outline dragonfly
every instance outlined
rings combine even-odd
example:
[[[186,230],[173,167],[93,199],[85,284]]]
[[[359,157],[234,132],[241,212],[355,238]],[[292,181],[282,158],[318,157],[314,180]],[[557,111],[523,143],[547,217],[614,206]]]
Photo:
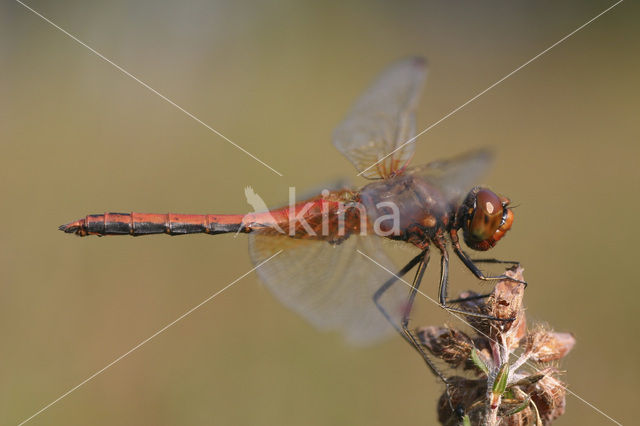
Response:
[[[166,234],[170,235],[248,233],[250,256],[260,278],[279,300],[321,330],[338,330],[352,343],[361,344],[374,342],[396,331],[421,353],[430,368],[446,382],[409,328],[409,316],[434,247],[440,254],[439,304],[449,312],[480,316],[455,307],[463,299],[447,300],[449,246],[466,267],[480,280],[513,279],[504,275],[486,276],[477,265],[482,262],[503,262],[496,259],[472,259],[461,247],[460,236],[469,249],[483,252],[493,247],[512,226],[514,216],[509,199],[475,183],[491,164],[492,156],[488,150],[479,150],[413,167],[409,165],[415,150],[415,111],[427,74],[427,61],[420,57],[409,57],[389,65],[358,99],[333,133],[333,144],[370,183],[359,189],[334,188],[282,208],[246,214],[181,214],[115,213],[93,214],[61,226],[59,230],[83,236]],[[395,274],[390,274],[394,267],[382,243],[386,239],[417,248],[419,253]],[[410,288],[397,282],[414,267],[416,271]]]

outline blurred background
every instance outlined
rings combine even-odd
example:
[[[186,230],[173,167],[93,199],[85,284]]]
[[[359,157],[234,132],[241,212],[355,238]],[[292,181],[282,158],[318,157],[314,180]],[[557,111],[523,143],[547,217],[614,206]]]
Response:
[[[119,211],[198,213],[247,213],[243,188],[249,184],[272,206],[287,201],[287,187],[313,188],[345,175],[361,186],[351,165],[330,144],[331,133],[353,102],[385,65],[408,54],[428,57],[430,72],[417,116],[419,129],[425,128],[611,5],[610,1],[532,2],[274,2],[194,1],[30,2],[26,3],[282,173],[279,177],[20,5],[9,0],[0,4],[0,148],[0,292],[0,424],[19,423],[251,268],[245,236],[211,236],[81,239],[58,232],[57,226],[94,212]],[[638,7],[626,1],[418,139],[415,164],[450,156],[481,146],[493,146],[498,158],[485,183],[519,204],[513,229],[491,254],[522,261],[530,284],[525,297],[529,318],[575,334],[578,344],[561,365],[570,389],[618,421],[630,423],[637,415],[639,373],[637,249],[640,169],[638,73],[640,69]],[[252,274],[30,421],[34,425],[232,424],[237,425],[434,424],[436,399],[443,389],[400,337],[363,350],[345,345],[339,335],[320,333],[276,301]],[[566,414],[557,424],[613,424],[592,408],[568,394]],[[414,324],[456,323],[428,300],[419,300]],[[451,274],[452,294],[465,289],[486,290],[454,259]],[[435,298],[438,267],[433,264],[422,287]]]

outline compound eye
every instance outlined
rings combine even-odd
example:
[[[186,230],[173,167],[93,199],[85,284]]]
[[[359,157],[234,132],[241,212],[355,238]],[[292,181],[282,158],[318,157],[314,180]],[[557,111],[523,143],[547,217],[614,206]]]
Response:
[[[469,230],[474,239],[481,241],[487,240],[492,237],[501,224],[503,217],[503,205],[502,201],[496,194],[491,191],[486,189],[481,189],[476,196],[476,204],[469,225]]]

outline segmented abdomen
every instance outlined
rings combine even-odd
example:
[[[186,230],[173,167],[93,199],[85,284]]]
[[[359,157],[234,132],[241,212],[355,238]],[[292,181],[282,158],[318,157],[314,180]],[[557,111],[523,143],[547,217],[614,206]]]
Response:
[[[76,221],[60,226],[59,229],[67,233],[74,233],[81,236],[92,235],[128,235],[137,236],[155,234],[182,235],[196,233],[216,234],[242,232],[282,233],[295,238],[327,240],[333,242],[337,242],[360,230],[361,226],[360,219],[366,216],[360,209],[354,207],[349,201],[355,198],[352,192],[344,191],[334,191],[324,197],[315,197],[291,206],[264,212],[249,213],[245,215],[194,215],[184,214],[110,213],[89,215]]]
[[[130,213],[106,213],[102,214],[89,215],[82,219],[60,226],[60,230],[69,233],[74,233],[81,236],[92,235],[128,235],[137,236],[153,234],[181,235],[195,233],[203,233],[216,234],[241,231],[243,215],[209,215],[165,214]]]

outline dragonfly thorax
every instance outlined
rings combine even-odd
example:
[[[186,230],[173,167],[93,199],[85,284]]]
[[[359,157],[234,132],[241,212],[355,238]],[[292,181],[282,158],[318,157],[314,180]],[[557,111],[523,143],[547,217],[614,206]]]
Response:
[[[434,238],[439,234],[443,234],[449,223],[455,208],[449,204],[440,190],[434,185],[421,177],[412,175],[401,175],[391,178],[374,182],[364,187],[360,193],[360,200],[366,209],[368,221],[373,225],[373,231],[381,236],[413,242],[426,241]]]

